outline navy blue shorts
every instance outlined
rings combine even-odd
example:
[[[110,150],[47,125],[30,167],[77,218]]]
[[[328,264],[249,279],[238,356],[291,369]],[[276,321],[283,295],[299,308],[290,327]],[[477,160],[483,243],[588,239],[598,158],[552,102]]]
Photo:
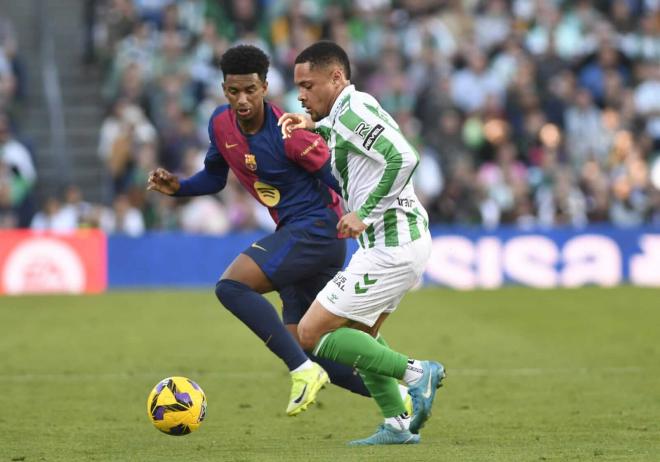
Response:
[[[335,274],[343,268],[346,255],[346,240],[311,233],[308,228],[292,228],[285,226],[254,243],[243,252],[254,260],[273,284],[278,292],[283,303],[282,317],[285,324],[297,324],[309,307],[318,293]]]

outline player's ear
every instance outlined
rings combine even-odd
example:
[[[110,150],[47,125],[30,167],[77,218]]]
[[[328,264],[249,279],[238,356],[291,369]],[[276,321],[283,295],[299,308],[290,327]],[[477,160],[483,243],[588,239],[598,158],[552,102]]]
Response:
[[[225,97],[228,97],[227,92],[227,90],[225,82],[223,81],[221,84]]]
[[[343,79],[343,75],[341,69],[337,66],[338,67],[334,67],[331,73],[331,77],[333,85],[338,85]]]

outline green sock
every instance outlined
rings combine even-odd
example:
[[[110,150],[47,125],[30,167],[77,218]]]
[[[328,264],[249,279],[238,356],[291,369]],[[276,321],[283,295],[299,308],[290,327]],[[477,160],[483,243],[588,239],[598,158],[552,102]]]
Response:
[[[397,416],[406,412],[405,405],[401,397],[397,380],[393,378],[357,369],[365,385],[378,406],[384,418]]]
[[[342,327],[323,336],[316,346],[313,353],[317,356],[354,367],[361,371],[369,372],[397,379],[403,378],[407,365],[407,357],[386,347],[368,334],[356,329]]]
[[[400,393],[398,382],[395,378],[385,376],[362,370],[358,370],[361,376],[365,385],[369,391],[385,418],[397,416],[406,412],[406,408]],[[379,344],[388,347],[381,334],[375,339]]]

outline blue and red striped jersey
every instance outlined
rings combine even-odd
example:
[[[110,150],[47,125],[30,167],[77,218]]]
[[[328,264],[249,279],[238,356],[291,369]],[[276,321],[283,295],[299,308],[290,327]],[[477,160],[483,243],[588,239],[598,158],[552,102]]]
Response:
[[[303,225],[317,221],[336,223],[342,214],[339,196],[332,188],[339,188],[330,172],[330,154],[327,146],[320,136],[306,130],[296,130],[289,139],[283,140],[277,122],[283,111],[270,103],[265,103],[265,118],[263,126],[255,135],[244,135],[240,129],[235,114],[228,105],[219,106],[210,118],[208,130],[210,143],[205,160],[204,174],[212,176],[219,186],[213,189],[221,190],[224,185],[230,168],[242,185],[262,204],[267,207],[278,228],[286,224],[299,223]],[[182,181],[180,195],[196,195],[192,184],[184,184],[196,178]],[[336,233],[334,227],[329,232]]]

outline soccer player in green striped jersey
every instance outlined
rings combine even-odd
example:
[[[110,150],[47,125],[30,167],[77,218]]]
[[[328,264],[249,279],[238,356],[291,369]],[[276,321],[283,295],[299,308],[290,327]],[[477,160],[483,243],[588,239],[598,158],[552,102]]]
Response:
[[[303,50],[295,59],[294,80],[299,92],[299,98],[308,115],[285,113],[278,122],[286,139],[296,129],[314,130],[325,138],[331,150],[333,173],[339,181],[346,213],[337,225],[339,233],[358,239],[360,247],[344,270],[339,272],[321,291],[299,324],[298,333],[302,346],[319,356],[356,367],[386,420],[373,436],[350,443],[356,445],[419,443],[419,430],[429,417],[436,391],[445,375],[443,366],[437,362],[416,360],[390,349],[379,332],[380,326],[422,275],[430,254],[431,240],[426,212],[416,197],[411,179],[419,160],[418,154],[402,134],[397,124],[371,95],[356,90],[350,81],[350,63],[344,50],[334,42],[320,41]],[[413,402],[413,416],[408,416],[398,390],[398,379],[407,383]]]

